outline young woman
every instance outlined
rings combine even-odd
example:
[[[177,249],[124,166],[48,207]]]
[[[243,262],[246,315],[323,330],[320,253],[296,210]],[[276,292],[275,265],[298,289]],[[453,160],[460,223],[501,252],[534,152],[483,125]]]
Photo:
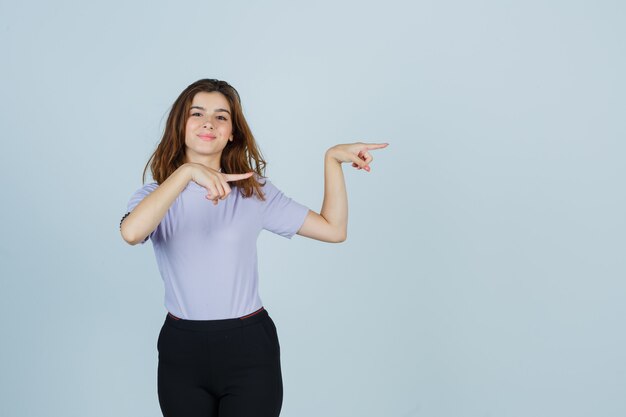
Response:
[[[387,146],[383,144],[352,143],[333,146],[325,153],[324,198],[320,214],[286,196],[264,176],[265,163],[243,114],[240,99],[236,90],[226,82],[212,79],[202,79],[188,86],[175,101],[170,112],[162,139],[144,169],[144,178],[149,163],[154,181],[143,186],[132,195],[120,224],[123,240],[132,245],[152,240],[158,266],[165,285],[165,306],[168,311],[157,341],[159,357],[157,376],[159,403],[165,417],[262,417],[279,416],[283,394],[279,343],[275,325],[261,301],[258,292],[256,240],[261,230],[265,229],[290,239],[296,234],[326,242],[343,242],[347,235],[347,197],[341,164],[348,161],[354,168],[369,171],[373,158],[369,151]]]

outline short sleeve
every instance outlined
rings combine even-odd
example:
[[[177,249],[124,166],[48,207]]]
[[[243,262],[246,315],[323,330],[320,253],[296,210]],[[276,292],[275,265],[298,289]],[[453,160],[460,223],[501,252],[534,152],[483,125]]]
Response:
[[[153,183],[146,184],[142,187],[133,193],[127,205],[127,209],[126,213],[122,219],[123,220],[143,199],[158,187],[158,184],[155,182],[151,182]],[[145,244],[149,238],[153,238],[158,229],[158,226],[154,231],[149,234],[140,244]],[[121,227],[121,221],[120,223],[120,229]]]
[[[291,239],[301,227],[304,222],[309,210],[307,206],[299,203],[283,194],[283,192],[276,188],[269,179],[264,178],[265,185],[262,187],[265,197],[262,213],[263,229],[287,238]]]

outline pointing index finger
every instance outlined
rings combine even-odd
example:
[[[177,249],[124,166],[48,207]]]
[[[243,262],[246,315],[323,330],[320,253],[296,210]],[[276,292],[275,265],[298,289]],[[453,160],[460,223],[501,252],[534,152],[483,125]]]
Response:
[[[378,149],[386,147],[390,143],[380,143],[376,144],[366,144],[365,145],[368,150],[373,149]]]
[[[253,170],[252,172],[245,173],[241,174],[226,174],[226,181],[235,181],[248,178],[254,174]]]

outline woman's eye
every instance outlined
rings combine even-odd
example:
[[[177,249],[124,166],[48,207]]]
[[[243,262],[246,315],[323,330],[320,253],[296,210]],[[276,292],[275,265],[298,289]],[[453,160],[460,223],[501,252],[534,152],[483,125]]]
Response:
[[[194,112],[196,113],[192,113],[192,116],[198,117],[203,115],[202,114],[198,112]]]
[[[218,120],[219,119],[226,121],[228,119],[226,117],[222,116],[218,116]]]

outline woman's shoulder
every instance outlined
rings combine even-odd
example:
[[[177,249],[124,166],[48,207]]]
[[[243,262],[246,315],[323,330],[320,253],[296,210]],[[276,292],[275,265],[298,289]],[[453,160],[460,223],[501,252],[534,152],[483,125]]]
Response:
[[[138,188],[133,194],[134,196],[137,195],[144,195],[144,196],[154,191],[160,185],[156,182],[154,181],[145,184]]]

